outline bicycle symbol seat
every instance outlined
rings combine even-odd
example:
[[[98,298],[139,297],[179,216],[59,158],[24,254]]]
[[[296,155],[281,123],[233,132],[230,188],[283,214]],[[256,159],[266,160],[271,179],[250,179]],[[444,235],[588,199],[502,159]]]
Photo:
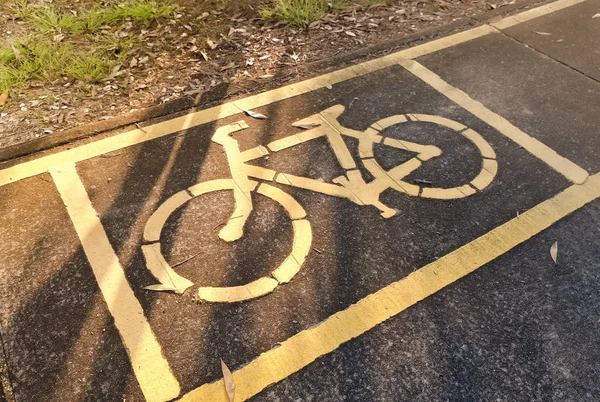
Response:
[[[162,254],[160,242],[161,231],[169,216],[177,209],[192,199],[210,192],[228,190],[233,192],[235,207],[228,221],[218,234],[223,241],[232,242],[243,237],[245,224],[253,208],[251,192],[261,194],[281,204],[291,219],[294,235],[292,249],[287,258],[271,272],[271,277],[263,277],[242,286],[226,287],[198,287],[198,300],[214,302],[235,302],[259,297],[271,292],[280,284],[289,282],[300,269],[311,249],[312,231],[304,209],[293,197],[268,182],[296,187],[349,200],[355,204],[376,207],[383,218],[390,218],[397,214],[396,210],[382,203],[379,196],[388,188],[416,197],[444,199],[454,199],[470,196],[487,187],[497,174],[496,153],[480,134],[458,122],[438,116],[423,114],[394,115],[377,121],[364,131],[357,131],[342,126],[337,119],[346,109],[341,105],[336,105],[293,124],[310,128],[274,141],[266,145],[241,151],[237,141],[230,135],[248,127],[244,120],[215,130],[212,140],[224,148],[231,173],[231,179],[221,179],[198,183],[173,195],[157,208],[145,225],[143,249],[147,267],[160,283],[146,288],[153,290],[168,290],[181,294],[194,284],[174,271]],[[438,125],[466,138],[478,149],[482,160],[480,172],[469,182],[452,188],[439,188],[410,183],[404,179],[428,160],[442,155],[442,151],[436,146],[419,144],[382,135],[383,130],[408,122],[424,122]],[[276,171],[247,163],[308,141],[325,136],[345,174],[336,178],[330,183]],[[384,169],[376,159],[373,150],[375,143],[412,152],[417,156],[388,170]],[[367,182],[363,177],[342,136],[352,137],[358,140],[358,152],[360,161],[374,179]]]

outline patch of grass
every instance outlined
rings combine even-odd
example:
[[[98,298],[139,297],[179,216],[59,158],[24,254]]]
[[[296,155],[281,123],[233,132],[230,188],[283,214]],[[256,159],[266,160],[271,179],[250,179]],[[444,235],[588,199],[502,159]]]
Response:
[[[114,4],[99,8],[72,13],[53,6],[28,3],[28,0],[17,0],[12,7],[15,16],[29,23],[36,29],[37,33],[16,42],[14,46],[17,50],[16,54],[11,47],[0,48],[0,92],[22,86],[28,81],[37,79],[42,80],[53,80],[60,77],[67,77],[87,82],[100,82],[110,74],[114,66],[123,61],[135,43],[135,39],[124,39],[114,34],[103,31],[106,26],[117,26],[129,21],[147,26],[153,21],[173,12],[174,7],[169,0],[132,0],[120,5]],[[58,42],[52,40],[57,33],[63,34]]]
[[[134,0],[122,5],[115,5],[83,11],[78,16],[68,12],[62,12],[51,6],[40,7],[28,4],[26,1],[22,0],[13,6],[14,12],[17,17],[29,22],[42,33],[57,32],[73,34],[90,33],[96,32],[107,26],[117,26],[126,21],[138,22],[147,26],[153,21],[159,18],[170,14],[174,9],[170,2],[161,2],[154,0]]]
[[[29,12],[26,18],[41,32],[46,33],[54,31],[59,32],[68,32],[79,33],[82,29],[82,25],[73,14],[63,14],[57,11],[53,8],[37,8]]]
[[[107,76],[118,61],[110,58],[101,51],[94,51],[87,53],[78,51],[69,43],[57,43],[39,39],[19,42],[14,45],[19,54],[18,58],[11,48],[0,48],[0,92],[18,87],[33,79],[52,80],[61,77],[67,77],[88,82],[99,82]]]
[[[361,0],[357,2],[348,0],[271,0],[261,5],[260,14],[263,19],[278,19],[289,23],[296,26],[306,26],[312,22],[320,19],[328,13],[340,11],[352,3],[358,3],[366,6],[384,2],[381,0]]]
[[[115,63],[104,57],[100,57],[92,55],[88,55],[87,57],[77,58],[72,61],[64,70],[64,75],[75,79],[87,82],[101,82],[111,71]]]

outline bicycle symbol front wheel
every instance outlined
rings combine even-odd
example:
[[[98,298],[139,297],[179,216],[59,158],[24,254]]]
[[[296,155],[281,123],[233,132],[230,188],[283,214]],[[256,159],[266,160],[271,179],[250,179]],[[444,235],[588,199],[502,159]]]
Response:
[[[493,181],[498,169],[495,152],[486,140],[477,132],[456,121],[434,115],[420,114],[392,115],[374,123],[371,127],[381,133],[377,135],[365,136],[359,140],[359,152],[365,168],[376,178],[387,180],[391,179],[392,186],[395,190],[407,193],[408,195],[439,199],[454,199],[466,197],[484,189]],[[441,155],[434,150],[440,151],[435,147],[412,143],[398,139],[381,135],[382,131],[390,127],[411,122],[421,122],[432,123],[450,130],[468,139],[479,151],[482,161],[480,171],[469,183],[449,188],[417,185],[403,180],[407,173],[417,169],[425,160]],[[411,161],[412,166],[401,165],[386,171],[374,156],[373,147],[377,142],[387,146],[419,153],[420,155]]]

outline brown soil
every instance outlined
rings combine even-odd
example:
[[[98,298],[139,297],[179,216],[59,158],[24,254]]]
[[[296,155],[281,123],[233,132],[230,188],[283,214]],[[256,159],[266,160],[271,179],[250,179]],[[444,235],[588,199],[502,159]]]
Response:
[[[368,8],[352,6],[336,15],[329,15],[304,30],[277,22],[258,19],[259,0],[218,1],[178,0],[178,7],[171,17],[156,22],[146,29],[124,26],[114,29],[138,39],[140,44],[128,55],[120,76],[99,84],[87,84],[67,79],[60,79],[53,82],[30,82],[27,87],[13,90],[6,105],[0,107],[0,147],[5,147],[95,121],[112,119],[116,116],[167,102],[185,95],[202,94],[226,84],[238,84],[250,81],[262,82],[278,73],[343,53],[405,36],[428,28],[445,24],[511,3],[494,0],[464,0],[390,1],[386,4]],[[0,32],[4,33],[0,42],[9,43],[28,29],[27,24],[13,19],[9,7],[0,4]],[[70,9],[75,3],[78,9],[100,4],[99,0],[81,0],[77,2],[56,0],[53,5]]]

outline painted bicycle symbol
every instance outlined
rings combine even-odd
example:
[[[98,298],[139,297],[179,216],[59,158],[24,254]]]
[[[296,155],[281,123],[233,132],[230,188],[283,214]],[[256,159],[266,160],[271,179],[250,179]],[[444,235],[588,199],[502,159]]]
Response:
[[[242,121],[218,128],[211,139],[224,148],[231,172],[231,178],[201,182],[175,194],[160,205],[147,222],[144,233],[145,244],[142,248],[148,268],[161,284],[147,287],[156,290],[170,290],[181,294],[194,284],[189,280],[177,274],[162,255],[160,241],[161,231],[169,216],[177,209],[192,199],[211,192],[226,190],[232,191],[236,203],[233,213],[219,233],[219,237],[225,242],[232,242],[243,237],[245,224],[253,209],[252,192],[261,194],[281,204],[291,219],[294,232],[292,250],[286,259],[272,271],[270,277],[263,277],[241,286],[229,287],[198,287],[198,300],[214,302],[235,302],[259,297],[271,292],[280,284],[289,282],[301,268],[311,248],[312,231],[304,209],[294,198],[279,188],[266,182],[274,182],[345,199],[362,206],[373,206],[379,210],[383,218],[392,218],[398,211],[380,202],[380,195],[389,188],[416,197],[444,199],[455,199],[472,195],[488,186],[497,174],[496,153],[480,134],[458,122],[438,116],[423,114],[394,115],[375,122],[366,131],[358,131],[343,127],[337,119],[345,110],[344,106],[336,105],[293,124],[309,128],[267,144],[243,151],[231,134],[249,127]],[[385,129],[408,122],[423,122],[436,124],[468,139],[479,151],[482,160],[480,172],[469,182],[452,188],[439,188],[420,185],[403,180],[430,159],[441,156],[442,152],[437,146],[419,144],[382,135]],[[325,137],[346,174],[336,178],[330,183],[276,171],[247,163],[268,155],[320,137]],[[388,170],[384,169],[375,158],[373,150],[375,143],[412,152],[417,156]],[[358,140],[359,160],[374,179],[367,182],[362,175],[342,136],[352,137]]]

